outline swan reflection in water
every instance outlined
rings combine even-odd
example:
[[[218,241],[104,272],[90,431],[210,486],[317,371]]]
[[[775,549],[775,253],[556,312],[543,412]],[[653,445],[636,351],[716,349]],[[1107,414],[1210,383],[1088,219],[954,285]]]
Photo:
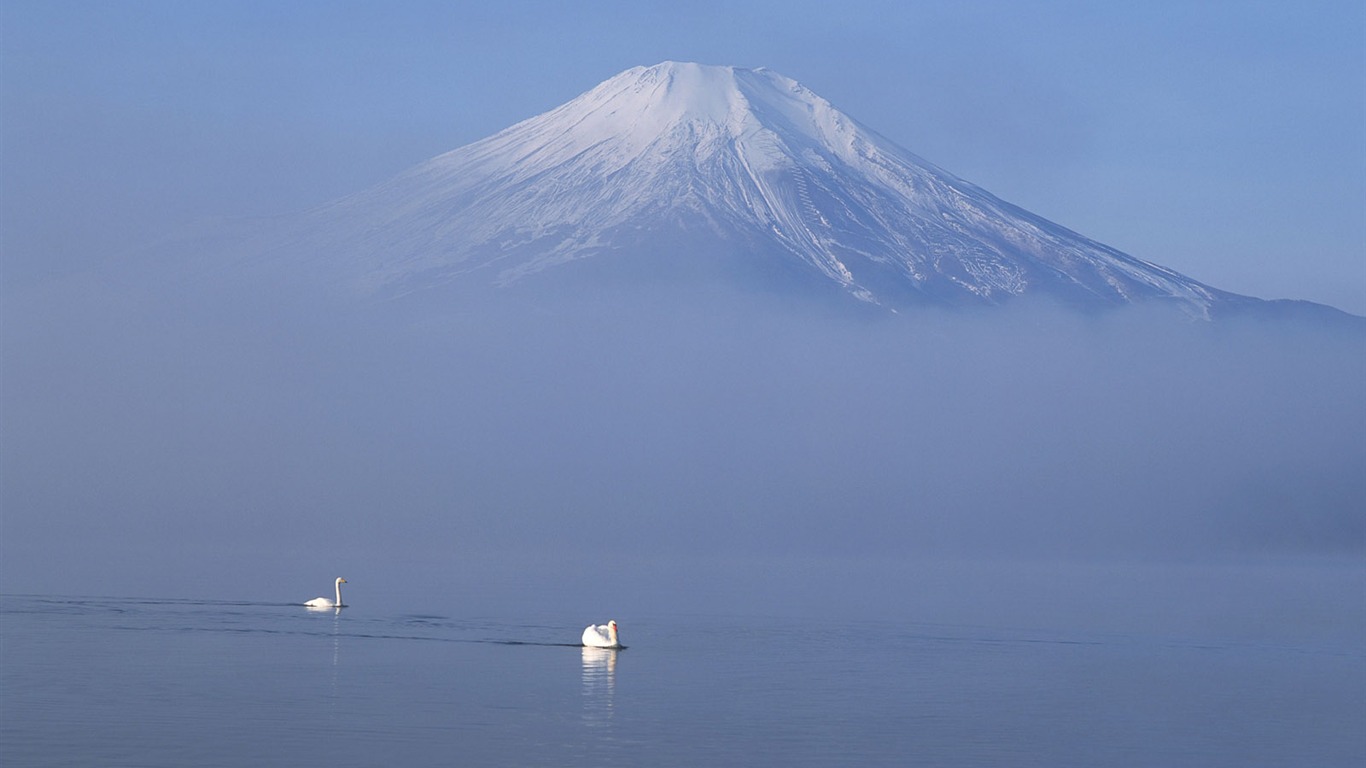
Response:
[[[316,607],[309,607],[310,611],[320,613],[326,611],[332,613],[331,623],[332,655],[330,677],[330,694],[327,699],[328,705],[328,719],[334,721],[338,718],[337,707],[340,701],[339,682],[341,642],[341,605],[332,608]]]
[[[604,724],[612,718],[614,711],[615,674],[619,650],[615,648],[582,647],[582,679],[584,703],[584,720],[589,724]]]

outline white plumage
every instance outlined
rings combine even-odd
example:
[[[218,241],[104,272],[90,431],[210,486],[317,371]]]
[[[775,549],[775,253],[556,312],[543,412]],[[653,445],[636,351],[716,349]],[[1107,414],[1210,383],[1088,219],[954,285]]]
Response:
[[[304,605],[311,608],[336,608],[345,607],[342,601],[340,584],[348,582],[345,578],[338,577],[335,583],[335,602],[325,597],[318,597],[305,602]]]
[[[615,620],[610,620],[606,625],[590,625],[585,628],[582,637],[583,646],[602,648],[621,648],[618,636],[618,627]]]

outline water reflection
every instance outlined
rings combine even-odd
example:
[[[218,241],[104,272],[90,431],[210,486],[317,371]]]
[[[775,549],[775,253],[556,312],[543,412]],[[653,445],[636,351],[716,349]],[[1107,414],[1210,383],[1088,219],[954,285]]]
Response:
[[[334,614],[332,624],[333,654],[332,663],[334,671],[334,675],[339,662],[340,646],[340,628],[339,617],[342,609],[336,608]]]
[[[335,720],[337,716],[336,708],[339,699],[338,686],[340,651],[340,619],[341,607],[336,607],[332,619],[332,664],[330,677],[331,681],[329,701],[329,719]]]
[[[582,647],[582,680],[585,723],[589,725],[608,725],[614,714],[615,674],[619,649],[604,648]]]

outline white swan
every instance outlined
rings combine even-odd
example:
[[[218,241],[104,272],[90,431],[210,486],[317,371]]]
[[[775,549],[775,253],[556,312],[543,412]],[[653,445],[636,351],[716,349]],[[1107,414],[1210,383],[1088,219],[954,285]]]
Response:
[[[582,637],[582,644],[587,647],[604,648],[621,648],[618,636],[618,626],[614,619],[603,625],[589,625],[584,631]]]
[[[305,602],[304,605],[311,608],[337,608],[346,607],[342,601],[340,584],[347,583],[347,579],[338,577],[335,583],[335,593],[336,597],[335,602],[325,597],[318,597]]]

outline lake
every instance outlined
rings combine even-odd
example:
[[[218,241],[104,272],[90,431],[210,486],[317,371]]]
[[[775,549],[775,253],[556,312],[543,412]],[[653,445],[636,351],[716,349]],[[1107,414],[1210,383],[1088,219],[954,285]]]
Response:
[[[1293,589],[1268,590],[1275,571],[1224,572],[1217,581],[1190,579],[1181,605],[1152,610],[1173,600],[1164,594],[1131,622],[1101,619],[1092,604],[1035,611],[988,609],[931,615],[956,621],[918,621],[898,614],[886,618],[635,611],[632,615],[571,617],[546,609],[527,617],[462,615],[455,610],[380,608],[357,601],[343,610],[314,611],[284,603],[23,595],[3,595],[0,756],[6,766],[527,766],[867,765],[1016,766],[1361,766],[1366,759],[1366,650],[1362,569],[1355,564],[1314,578],[1295,571]],[[584,624],[617,618],[626,648],[615,652],[577,647]]]

